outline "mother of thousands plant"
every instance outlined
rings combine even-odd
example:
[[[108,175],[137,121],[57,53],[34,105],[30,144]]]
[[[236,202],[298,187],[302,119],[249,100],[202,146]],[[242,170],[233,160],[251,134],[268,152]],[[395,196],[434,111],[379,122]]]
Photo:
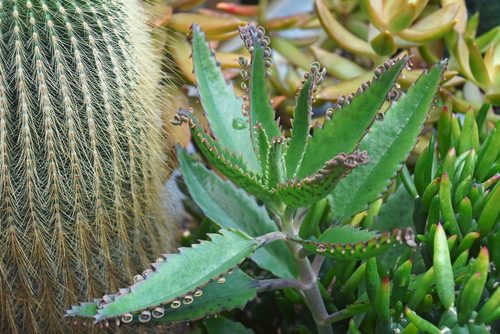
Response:
[[[410,65],[408,56],[388,60],[376,69],[373,79],[363,84],[356,93],[340,98],[335,108],[328,111],[325,123],[311,131],[311,111],[314,94],[325,73],[319,64],[313,64],[297,95],[291,134],[287,139],[276,120],[267,89],[271,58],[270,41],[261,27],[250,24],[240,28],[240,34],[251,56],[251,61],[240,58],[243,96],[241,100],[226,83],[199,27],[194,25],[190,36],[194,69],[201,101],[210,129],[206,132],[189,109],[179,111],[174,121],[189,126],[196,145],[218,175],[179,148],[178,155],[185,182],[193,198],[207,216],[221,227],[220,233],[210,235],[211,240],[180,249],[179,254],[164,254],[141,274],[135,276],[133,285],[88,303],[83,303],[67,311],[67,316],[93,317],[94,322],[103,325],[116,324],[166,324],[195,319],[230,309],[241,308],[259,292],[268,290],[294,288],[309,309],[320,333],[333,333],[332,323],[366,312],[367,299],[375,306],[380,320],[393,328],[405,328],[410,320],[421,321],[409,308],[404,315],[401,307],[397,317],[391,315],[389,295],[390,285],[388,277],[380,280],[375,263],[368,261],[401,243],[413,248],[417,247],[412,228],[395,229],[389,232],[360,229],[341,222],[361,211],[384,192],[412,149],[428,112],[432,105],[446,64],[442,62],[434,66],[410,87],[407,92],[401,92],[396,82],[402,70]],[[333,313],[327,311],[319,283],[325,258],[341,261],[367,261],[361,267],[366,277],[366,290],[355,303]],[[327,196],[336,222],[320,233],[309,232],[320,229],[304,218],[309,209]],[[237,268],[248,257],[275,277],[257,281]],[[443,233],[437,234],[435,254],[441,255]],[[411,265],[402,266],[398,269],[410,275]],[[397,281],[399,291],[409,286]]]

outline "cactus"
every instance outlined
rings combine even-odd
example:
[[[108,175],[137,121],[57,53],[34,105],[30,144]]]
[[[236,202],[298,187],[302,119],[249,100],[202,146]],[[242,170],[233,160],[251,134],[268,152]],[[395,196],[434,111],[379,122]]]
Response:
[[[155,107],[159,94],[159,64],[149,40],[149,32],[140,2],[136,0],[73,0],[67,1],[41,0],[21,1],[0,1],[0,255],[0,333],[68,332],[62,320],[63,309],[76,301],[105,292],[103,287],[116,288],[125,282],[119,279],[135,272],[138,265],[145,262],[150,252],[159,253],[152,245],[166,245],[165,235],[159,243],[159,231],[166,220],[159,199],[162,175],[156,170],[166,163],[163,159],[161,125]]]

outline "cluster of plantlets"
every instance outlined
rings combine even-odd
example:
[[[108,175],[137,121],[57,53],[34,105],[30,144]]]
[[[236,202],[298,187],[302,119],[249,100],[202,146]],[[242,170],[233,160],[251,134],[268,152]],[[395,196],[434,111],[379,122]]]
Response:
[[[313,96],[325,72],[317,63],[306,74],[296,98],[291,136],[286,138],[269,100],[268,81],[271,64],[269,41],[263,28],[250,24],[240,28],[240,35],[251,56],[251,61],[240,57],[243,96],[239,98],[225,81],[203,34],[198,26],[193,26],[190,36],[194,69],[201,103],[210,128],[205,130],[190,110],[180,110],[173,123],[187,124],[201,154],[219,174],[210,170],[180,147],[177,151],[184,179],[192,197],[206,216],[222,229],[210,239],[180,250],[179,254],[164,254],[141,274],[134,277],[134,284],[91,302],[79,304],[67,311],[67,316],[90,317],[96,324],[167,324],[196,319],[234,308],[242,308],[261,291],[283,289],[290,298],[296,298],[308,308],[319,333],[333,333],[332,324],[339,328],[347,326],[352,333],[390,329],[412,333],[466,326],[483,331],[499,314],[488,312],[500,303],[495,283],[487,287],[484,298],[479,298],[487,281],[489,258],[486,248],[472,261],[473,244],[460,240],[455,244],[471,254],[452,264],[454,239],[448,240],[443,228],[432,221],[425,225],[435,233],[415,238],[411,224],[396,226],[399,216],[389,215],[392,219],[350,219],[378,199],[387,188],[409,154],[432,105],[445,69],[445,62],[435,65],[403,93],[395,82],[410,62],[406,56],[386,61],[378,67],[373,78],[327,113],[328,120],[320,127],[312,129],[311,113]],[[468,120],[461,135],[457,121],[449,121],[449,143],[469,152]],[[247,257],[273,276],[254,280],[238,268]],[[491,194],[478,216],[485,214],[493,220],[491,231],[497,231],[497,211],[487,209]],[[389,197],[379,214],[399,205],[400,191]],[[330,205],[332,219],[319,218],[326,202]],[[418,173],[429,174],[427,161],[418,164]],[[492,134],[483,144],[486,151],[496,137]],[[444,186],[438,202],[447,204]],[[414,189],[411,177],[405,177],[405,186]],[[456,167],[466,173],[464,158]],[[443,205],[440,209],[444,214],[449,207]],[[446,230],[453,226],[445,219]],[[461,292],[454,303],[456,289]],[[425,260],[430,251],[431,263]],[[483,177],[491,176],[489,169]]]

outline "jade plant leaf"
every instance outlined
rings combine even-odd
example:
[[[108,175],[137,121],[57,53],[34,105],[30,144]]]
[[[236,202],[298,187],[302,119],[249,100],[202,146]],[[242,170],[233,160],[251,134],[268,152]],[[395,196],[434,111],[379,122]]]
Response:
[[[271,65],[270,50],[268,46],[270,40],[265,34],[264,29],[252,23],[239,28],[241,37],[251,55],[251,67],[249,75],[242,78],[249,80],[249,84],[248,89],[250,126],[253,128],[256,124],[260,124],[264,129],[268,137],[272,138],[280,136],[281,132],[277,123],[274,118],[275,113],[270,102],[267,80],[270,73],[267,68]],[[259,141],[254,138],[254,147],[258,152],[258,147]]]
[[[282,201],[289,206],[295,208],[306,206],[314,203],[327,196],[342,178],[355,167],[362,164],[366,164],[368,160],[368,156],[366,152],[356,151],[349,155],[339,154],[330,160],[318,171],[314,174],[304,178],[299,181],[292,180],[284,184],[280,184],[273,192]]]
[[[205,158],[227,177],[236,184],[250,193],[262,199],[269,199],[270,193],[264,185],[260,175],[254,173],[248,170],[244,162],[238,157],[224,147],[218,142],[206,133],[201,127],[196,119],[191,112],[179,110],[175,118],[176,122],[180,123],[184,122],[188,123],[193,139],[203,154]]]
[[[205,286],[202,290],[198,290],[192,299],[188,298],[183,300],[183,305],[176,308],[160,306],[151,310],[125,314],[119,318],[119,324],[146,324],[150,325],[171,324],[191,320],[195,320],[206,316],[237,308],[243,309],[247,302],[256,297],[256,286],[255,281],[239,269],[235,269],[232,274],[225,276],[225,282],[221,284],[215,281]],[[77,316],[86,318],[95,316],[98,310],[98,305],[99,299],[95,302],[88,302],[73,306],[70,310],[66,311],[66,316],[71,317]]]
[[[253,237],[257,237],[278,230],[275,223],[269,216],[265,208],[257,204],[256,200],[242,190],[235,187],[230,183],[219,178],[215,173],[211,172],[187,154],[184,149],[178,149],[178,156],[184,179],[193,198],[203,211],[207,217],[223,228],[236,228]],[[282,242],[276,242],[258,249],[251,258],[261,267],[280,277],[292,278],[297,276],[297,270],[288,247]]]
[[[243,100],[236,96],[231,86],[226,83],[213,55],[212,55],[204,34],[198,25],[192,25],[191,37],[192,53],[194,72],[202,106],[204,110],[211,127],[212,131],[222,145],[234,152],[240,152],[244,161],[248,164],[249,169],[255,172],[260,172],[260,167],[250,139],[248,116],[243,116],[242,109]]]
[[[291,137],[285,158],[287,174],[288,178],[293,178],[302,158],[307,142],[309,136],[312,108],[312,96],[318,85],[322,79],[324,71],[320,69],[320,64],[314,63],[311,68],[310,72],[305,75],[305,80],[297,95],[293,118],[291,133]]]
[[[336,109],[333,113],[332,119],[326,122],[322,128],[315,129],[313,135],[308,141],[298,172],[298,177],[302,178],[313,173],[317,170],[328,160],[340,153],[350,153],[355,149],[365,134],[367,129],[375,118],[380,108],[390,92],[396,80],[407,63],[409,59],[407,56],[397,60],[389,60],[376,69],[375,76],[371,83],[364,83],[356,93],[346,98],[339,98]]]
[[[433,102],[443,72],[446,65],[444,61],[429,70],[427,74],[421,76],[415,84],[390,107],[382,121],[376,121],[359,145],[359,149],[370,152],[370,160],[368,164],[351,172],[346,178],[342,179],[329,197],[329,201],[334,215],[339,218],[347,218],[365,209],[367,204],[375,200],[386,188],[414,146],[421,127]]]
[[[105,296],[94,318],[97,323],[105,319],[119,317],[125,314],[145,310],[152,310],[163,305],[175,308],[180,306],[182,300],[194,295],[214,280],[223,283],[227,273],[251,255],[263,243],[263,239],[254,239],[239,231],[233,230],[221,230],[219,234],[210,234],[211,241],[203,241],[188,248],[180,248],[179,254],[164,254],[160,261],[152,264],[152,269],[148,269],[142,274],[134,277],[135,283],[127,289],[121,290],[115,297]]]
[[[367,230],[359,230],[350,226],[333,226],[328,229],[316,240],[306,240],[295,238],[289,240],[302,244],[306,250],[312,253],[318,254],[337,259],[349,260],[358,259],[364,259],[372,257],[387,251],[391,247],[398,243],[407,245],[411,247],[416,247],[413,230],[411,229],[395,229],[391,232],[384,232],[378,235],[376,232]]]

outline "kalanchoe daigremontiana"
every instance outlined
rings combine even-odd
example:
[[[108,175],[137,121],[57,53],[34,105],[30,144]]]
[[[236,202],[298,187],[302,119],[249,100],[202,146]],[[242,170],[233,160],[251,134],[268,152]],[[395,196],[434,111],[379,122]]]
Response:
[[[338,314],[329,314],[324,302],[319,278],[324,256],[336,261],[369,261],[401,245],[415,247],[416,242],[411,228],[397,229],[385,233],[329,222],[327,230],[316,221],[317,235],[300,233],[306,211],[329,196],[334,217],[346,219],[361,211],[384,192],[413,147],[422,125],[431,106],[445,67],[445,61],[433,67],[405,93],[394,83],[409,63],[409,57],[388,60],[378,68],[372,79],[329,111],[329,119],[320,127],[312,127],[311,112],[315,92],[324,74],[319,64],[314,64],[304,78],[296,99],[291,135],[285,138],[270,101],[267,84],[271,64],[269,42],[263,28],[250,24],[240,28],[240,34],[251,56],[251,60],[240,59],[244,81],[242,98],[238,97],[224,79],[199,27],[194,24],[190,36],[194,69],[200,98],[210,129],[204,129],[190,110],[180,110],[173,121],[177,125],[187,124],[199,152],[220,174],[211,171],[180,147],[178,156],[185,181],[193,198],[205,215],[222,228],[219,234],[210,235],[212,240],[181,249],[179,254],[165,255],[142,274],[136,277],[134,285],[92,303],[85,303],[68,310],[67,316],[93,317],[96,323],[171,323],[201,317],[233,308],[242,307],[259,292],[276,289],[293,288],[301,291],[302,300],[309,309],[320,333],[332,333],[332,323],[339,321]],[[248,257],[276,278],[252,280],[234,268]],[[349,316],[367,311],[366,298],[352,308],[339,311]],[[220,297],[232,291],[234,297],[227,301]],[[205,293],[213,295],[213,299],[202,299]],[[352,204],[352,196],[360,197],[356,204]],[[315,254],[317,259],[313,265],[309,257]],[[384,294],[376,300],[387,299]]]

